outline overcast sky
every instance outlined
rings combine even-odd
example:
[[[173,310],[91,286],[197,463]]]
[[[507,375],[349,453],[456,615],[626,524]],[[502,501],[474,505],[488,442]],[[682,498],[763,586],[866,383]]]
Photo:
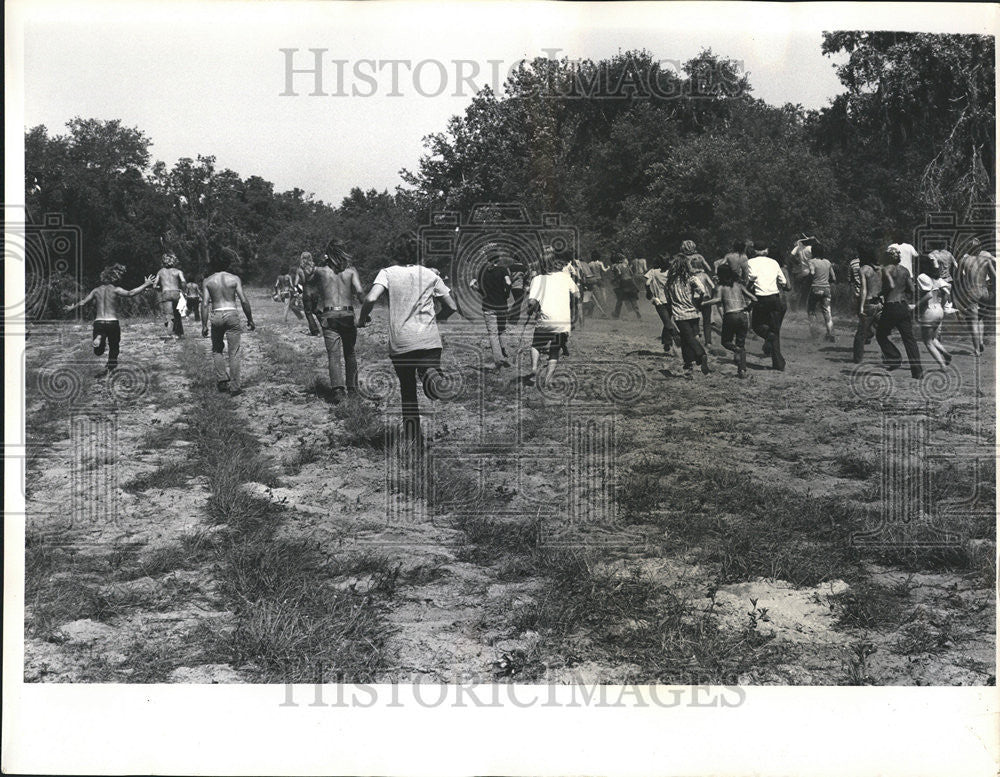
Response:
[[[477,86],[492,81],[492,67],[504,72],[512,63],[558,49],[558,56],[604,58],[621,50],[647,48],[657,59],[685,61],[704,47],[744,63],[755,95],[773,104],[791,102],[818,109],[841,90],[831,59],[820,54],[821,28],[788,30],[792,17],[800,28],[810,26],[799,5],[750,15],[722,4],[686,16],[666,4],[612,5],[546,3],[534,6],[373,4],[256,4],[135,6],[129,2],[102,12],[93,8],[44,13],[27,25],[24,41],[25,125],[45,124],[54,134],[73,116],[119,119],[144,131],[153,141],[153,157],[171,164],[182,156],[210,155],[242,175],[260,174],[281,190],[298,186],[335,205],[354,186],[391,190],[400,182],[399,169],[417,167],[425,134],[443,130],[449,116],[462,112],[473,94],[456,76],[454,60],[472,60],[465,73],[478,66]],[[311,96],[313,76],[295,75],[293,85],[299,96],[284,96],[287,56],[280,49],[296,49],[294,67],[313,67],[311,48],[323,48],[324,91],[337,91],[337,60],[344,60],[343,96]],[[407,60],[411,65],[399,65],[397,95],[392,97],[391,65],[382,65],[375,88],[351,72],[358,66],[367,74],[375,68],[362,60]],[[444,95],[422,96],[439,90],[441,68],[432,61],[412,71],[423,60],[439,61],[447,74]],[[377,92],[372,96],[350,96],[353,89]],[[125,18],[117,10],[126,6],[135,9]]]

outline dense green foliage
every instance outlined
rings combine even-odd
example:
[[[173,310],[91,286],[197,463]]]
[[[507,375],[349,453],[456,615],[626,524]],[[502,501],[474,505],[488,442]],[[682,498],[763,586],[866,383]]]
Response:
[[[993,38],[909,33],[836,32],[824,34],[823,53],[847,57],[837,73],[846,90],[825,109],[806,112],[799,105],[771,106],[752,96],[749,82],[736,63],[706,51],[674,72],[646,51],[631,51],[597,63],[539,59],[521,65],[509,78],[500,96],[485,88],[443,131],[425,138],[426,152],[394,194],[355,187],[337,208],[298,189],[278,193],[266,179],[217,169],[213,156],[180,159],[172,168],[150,160],[150,138],[118,121],[72,119],[65,135],[50,135],[42,125],[26,132],[26,197],[32,220],[56,211],[81,228],[84,278],[90,283],[105,264],[118,261],[130,268],[126,283],[156,269],[163,250],[175,251],[188,275],[201,277],[213,252],[230,251],[237,269],[252,281],[267,281],[306,250],[320,253],[330,236],[341,238],[367,278],[385,261],[384,244],[398,231],[425,223],[431,212],[446,209],[467,213],[474,203],[516,200],[535,215],[558,211],[580,230],[583,250],[651,256],[677,251],[681,239],[693,238],[708,257],[720,256],[733,240],[750,238],[782,255],[801,232],[822,236],[839,262],[851,247],[874,249],[919,227],[929,211],[949,210],[964,218],[971,205],[992,202],[995,183]]]

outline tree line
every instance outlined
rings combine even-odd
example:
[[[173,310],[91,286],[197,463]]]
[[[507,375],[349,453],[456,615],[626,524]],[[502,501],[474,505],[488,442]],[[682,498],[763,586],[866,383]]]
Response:
[[[480,201],[522,202],[532,213],[560,212],[579,229],[583,252],[651,257],[676,252],[682,239],[694,239],[702,253],[722,255],[734,240],[752,238],[784,251],[803,233],[820,235],[835,258],[846,260],[846,253],[873,251],[910,234],[928,212],[951,211],[961,220],[973,205],[995,201],[995,143],[994,40],[989,36],[847,31],[823,34],[822,53],[847,55],[837,72],[844,89],[825,109],[805,110],[799,105],[774,106],[754,97],[749,77],[736,62],[706,50],[676,71],[663,69],[650,51],[629,51],[595,63],[539,58],[517,67],[498,96],[486,87],[441,131],[424,138],[425,152],[394,193],[356,187],[335,207],[298,188],[281,192],[260,176],[219,169],[212,155],[181,159],[172,167],[151,160],[149,137],[117,120],[72,119],[65,133],[51,135],[43,125],[27,130],[25,138],[26,202],[29,218],[39,223],[45,213],[59,213],[82,230],[82,271],[89,284],[106,264],[122,263],[136,279],[157,268],[163,251],[174,251],[189,276],[203,276],[212,252],[229,252],[237,270],[252,282],[268,282],[304,250],[319,251],[333,235],[344,242],[366,280],[384,263],[386,241],[403,230],[425,224],[436,210],[465,212]],[[657,90],[635,88],[653,82]],[[598,79],[603,88],[587,90]]]

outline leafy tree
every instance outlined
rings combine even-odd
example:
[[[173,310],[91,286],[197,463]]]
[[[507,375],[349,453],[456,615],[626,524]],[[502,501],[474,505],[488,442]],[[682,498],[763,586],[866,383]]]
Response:
[[[813,132],[818,147],[837,157],[842,183],[854,196],[876,195],[868,200],[895,229],[911,227],[914,222],[922,222],[925,211],[946,210],[965,215],[972,204],[993,201],[996,181],[994,39],[988,36],[916,33],[844,31],[824,34],[823,53],[848,53],[848,60],[836,70],[847,91],[815,117]]]

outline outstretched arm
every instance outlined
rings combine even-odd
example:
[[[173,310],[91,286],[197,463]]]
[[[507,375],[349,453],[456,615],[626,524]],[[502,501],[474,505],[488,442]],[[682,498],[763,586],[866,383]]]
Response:
[[[64,311],[68,312],[78,307],[81,307],[91,301],[95,297],[97,289],[94,289],[83,299],[75,303],[70,305],[64,306]]]
[[[244,313],[246,317],[248,329],[251,331],[255,330],[250,304],[244,293],[241,280],[237,277],[236,282],[236,295],[240,302]]]
[[[377,301],[387,289],[380,284],[375,283],[372,288],[365,298],[359,316],[357,327],[365,327],[370,321],[370,314]]]
[[[155,283],[155,276],[150,275],[146,278],[143,284],[131,290],[126,290],[122,288],[116,287],[115,291],[118,296],[134,297]]]

